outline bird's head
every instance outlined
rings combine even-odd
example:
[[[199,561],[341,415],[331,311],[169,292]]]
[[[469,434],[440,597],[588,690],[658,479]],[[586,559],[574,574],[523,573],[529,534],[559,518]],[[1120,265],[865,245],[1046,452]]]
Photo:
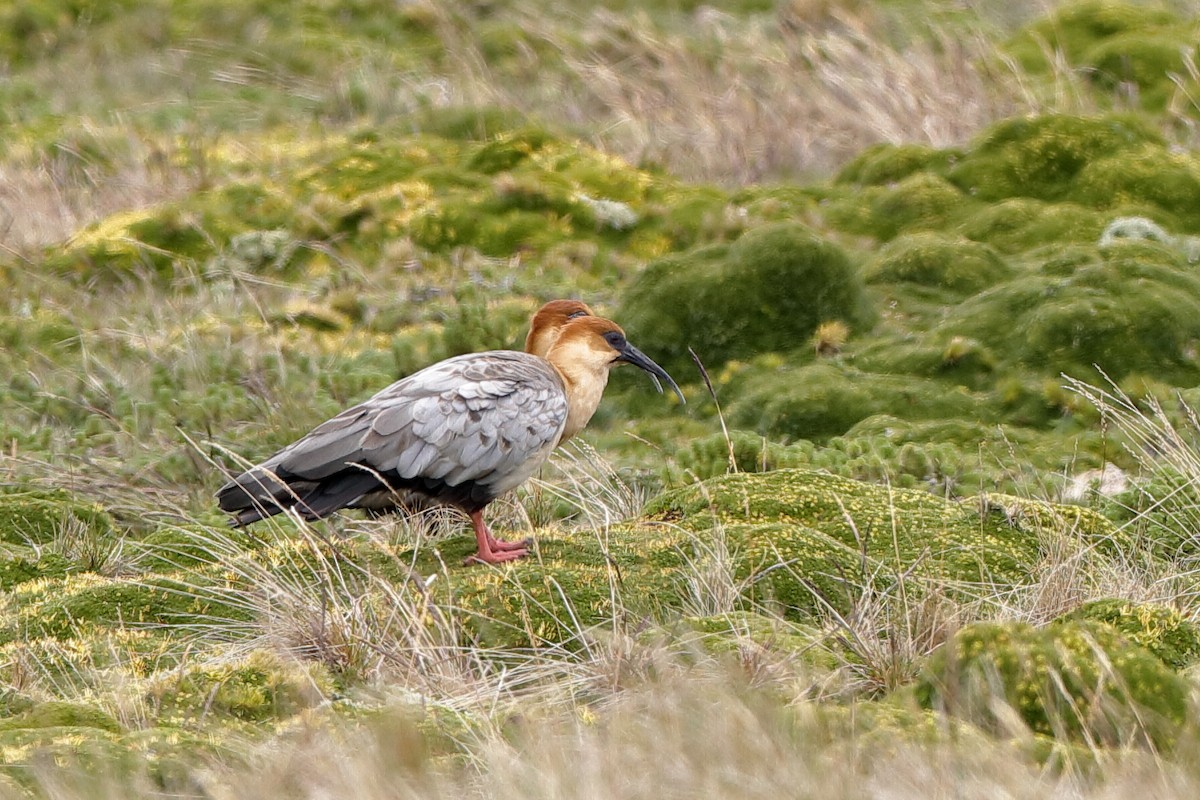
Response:
[[[666,371],[628,341],[623,330],[615,322],[601,317],[587,316],[569,321],[564,327],[546,357],[566,374],[580,369],[595,373],[606,372],[623,363],[633,364],[648,373],[661,394],[664,390],[660,379],[668,384],[682,402],[686,402],[683,394],[675,382]]]
[[[581,301],[569,299],[552,300],[543,305],[532,317],[525,345],[525,352],[545,358],[566,324],[577,318],[594,316],[592,310]]]

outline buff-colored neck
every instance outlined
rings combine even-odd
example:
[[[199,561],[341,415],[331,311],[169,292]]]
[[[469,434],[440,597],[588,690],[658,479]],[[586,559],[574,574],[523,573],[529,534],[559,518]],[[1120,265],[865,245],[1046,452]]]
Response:
[[[586,342],[572,341],[565,344],[559,343],[552,348],[547,358],[562,378],[566,392],[568,407],[567,422],[558,444],[564,443],[585,427],[597,409],[608,381],[610,363],[607,356],[588,346]]]
[[[550,349],[557,339],[562,329],[557,326],[540,325],[531,328],[527,336],[525,344],[525,352],[542,358],[546,358]]]

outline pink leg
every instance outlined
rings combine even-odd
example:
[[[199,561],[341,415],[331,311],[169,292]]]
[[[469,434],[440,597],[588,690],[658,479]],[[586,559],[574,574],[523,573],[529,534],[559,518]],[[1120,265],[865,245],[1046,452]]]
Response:
[[[515,542],[497,539],[488,531],[488,540],[491,551],[498,551],[527,550],[531,542],[530,538]]]
[[[494,539],[483,520],[481,511],[476,511],[470,515],[477,539],[477,552],[466,559],[464,563],[487,563],[496,564],[514,560],[523,557],[528,553],[527,549],[518,543],[500,542]],[[508,545],[510,549],[497,549],[492,547],[492,542]]]

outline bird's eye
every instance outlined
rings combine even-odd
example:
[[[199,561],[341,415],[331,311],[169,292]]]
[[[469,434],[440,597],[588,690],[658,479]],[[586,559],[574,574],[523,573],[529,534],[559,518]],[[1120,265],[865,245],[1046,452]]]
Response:
[[[615,331],[611,331],[604,334],[604,337],[606,341],[613,349],[620,350],[625,346],[625,337],[620,333]]]
[[[580,317],[586,316],[589,314],[585,311],[581,310],[577,310],[567,315],[567,320],[574,319]]]

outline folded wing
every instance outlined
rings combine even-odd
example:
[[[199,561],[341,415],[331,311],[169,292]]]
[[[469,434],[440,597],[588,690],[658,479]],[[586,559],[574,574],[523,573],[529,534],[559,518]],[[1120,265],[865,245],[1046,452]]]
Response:
[[[233,524],[244,525],[294,506],[305,518],[316,519],[344,507],[381,507],[410,492],[472,512],[527,479],[542,465],[561,436],[567,415],[567,402],[560,376],[545,360],[521,352],[495,351],[450,358],[393,384],[366,401],[343,412],[221,488],[216,495],[221,508],[236,515]]]

